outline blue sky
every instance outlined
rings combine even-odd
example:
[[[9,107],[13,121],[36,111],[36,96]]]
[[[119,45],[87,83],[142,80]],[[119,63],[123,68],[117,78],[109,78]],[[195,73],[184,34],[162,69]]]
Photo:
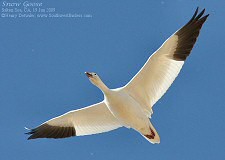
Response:
[[[225,111],[224,107],[225,93],[224,79],[225,75],[224,58],[225,17],[224,1],[213,2],[209,0],[194,1],[176,0],[153,1],[145,0],[140,1],[78,0],[67,0],[63,2],[43,1],[44,5],[56,8],[58,12],[83,13],[92,14],[92,18],[61,18],[31,19],[27,18],[21,19],[0,18],[0,42],[0,104],[1,108],[0,117],[1,133],[0,148],[1,152],[0,159],[21,160],[30,159],[34,160],[47,159],[88,159],[99,160],[128,159],[132,160],[139,159],[169,159],[178,160],[201,159],[208,160],[225,158],[224,138],[225,128]],[[123,128],[108,133],[89,136],[57,140],[43,139],[28,141],[23,126],[34,127],[47,120],[71,110],[80,108],[101,101],[103,96],[100,90],[91,84],[84,74],[85,71],[93,71],[98,73],[106,84],[111,88],[115,88],[125,85],[136,73],[149,57],[170,35],[187,22],[194,12],[198,5],[201,9],[206,7],[206,13],[210,13],[210,17],[203,27],[199,38],[190,56],[186,62],[178,78],[163,98],[155,105],[152,121],[161,137],[161,145],[153,145],[148,142],[135,131]]]

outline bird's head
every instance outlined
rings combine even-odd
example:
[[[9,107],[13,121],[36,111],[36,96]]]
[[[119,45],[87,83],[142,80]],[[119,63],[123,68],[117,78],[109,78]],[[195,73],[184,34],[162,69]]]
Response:
[[[99,90],[100,88],[102,92],[105,93],[109,91],[109,88],[105,85],[97,74],[93,72],[85,72],[86,76],[88,77],[92,84],[93,84],[99,88]]]
[[[86,75],[93,84],[97,86],[99,85],[100,82],[101,84],[101,79],[100,78],[96,73],[92,72],[85,72]]]

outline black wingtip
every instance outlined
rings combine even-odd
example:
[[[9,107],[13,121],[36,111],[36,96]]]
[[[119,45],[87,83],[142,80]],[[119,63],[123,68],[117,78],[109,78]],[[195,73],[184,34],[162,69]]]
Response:
[[[34,133],[35,131],[35,129],[31,129],[26,127],[23,127],[29,132],[25,132],[24,134],[29,135]]]
[[[204,14],[205,10],[205,8],[204,8],[195,19],[196,20],[197,20]]]
[[[190,21],[174,34],[178,36],[178,46],[176,49],[176,50],[173,55],[173,59],[177,61],[185,61],[191,52],[192,49],[198,37],[202,26],[206,20],[209,15],[210,14],[204,15],[205,9],[203,9],[198,15],[198,6],[195,12]]]
[[[32,134],[35,132],[34,129],[30,129],[26,127],[23,127],[29,132],[27,132],[23,134],[30,135],[31,135],[31,136],[30,136],[26,139],[29,140],[33,139],[32,136],[31,133]]]
[[[32,134],[30,133],[31,131],[32,130],[26,127],[23,128],[29,132],[25,132],[24,134]]]
[[[25,134],[29,135],[34,133],[35,132],[31,130],[31,131],[24,133]]]
[[[199,5],[196,9],[195,13],[197,14],[199,9]]]
[[[196,17],[198,13],[199,7],[196,8],[198,9],[196,9],[194,14],[187,24],[191,23],[195,18]]]
[[[34,134],[35,132],[36,131],[32,130],[29,132],[25,134],[31,135],[26,139],[29,140],[36,139],[37,137],[36,138]]]
[[[192,18],[194,19],[198,13],[199,9],[199,7],[197,7],[194,14]]]
[[[198,15],[199,9],[199,7],[197,7],[195,11],[195,12],[192,17],[188,22],[186,25],[188,25],[199,20],[199,19],[203,18],[202,15],[203,15],[205,11],[205,7]],[[209,14],[205,16],[203,16],[207,18]]]
[[[31,135],[28,138],[28,140],[40,138],[52,138],[56,139],[61,138],[65,138],[69,137],[76,136],[76,132],[75,127],[71,125],[72,126],[65,126],[67,127],[59,126],[52,126],[48,124],[45,123],[33,129],[31,129],[25,128],[29,131],[28,132],[24,134]]]
[[[26,139],[28,140],[33,140],[35,138],[32,138],[31,136]]]
[[[207,14],[205,17],[207,18],[210,14]]]
[[[204,16],[199,19],[199,21],[204,21],[204,23],[207,19],[209,15],[210,14],[208,14]]]

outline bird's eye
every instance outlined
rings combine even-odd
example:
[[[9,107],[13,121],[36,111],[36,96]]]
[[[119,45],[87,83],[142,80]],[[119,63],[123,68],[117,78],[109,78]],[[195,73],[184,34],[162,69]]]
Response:
[[[93,75],[98,75],[96,73]]]

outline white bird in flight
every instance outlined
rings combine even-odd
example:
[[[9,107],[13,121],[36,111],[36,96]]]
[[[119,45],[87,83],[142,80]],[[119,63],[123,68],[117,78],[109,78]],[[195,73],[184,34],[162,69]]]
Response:
[[[88,135],[106,132],[122,127],[131,128],[138,132],[151,143],[160,143],[160,138],[156,130],[150,120],[151,116],[153,113],[152,107],[165,93],[178,75],[186,59],[189,55],[196,41],[202,26],[210,14],[203,16],[205,9],[198,14],[198,7],[193,16],[188,23],[177,31],[165,41],[162,45],[147,61],[137,74],[132,78],[128,84],[123,87],[115,89],[110,89],[105,85],[97,74],[92,72],[85,72],[91,82],[101,90],[104,95],[104,99],[102,102],[80,109],[71,111],[47,121],[34,129],[30,129],[27,134],[31,134],[28,139],[45,138],[64,138],[74,136],[79,136]]]

